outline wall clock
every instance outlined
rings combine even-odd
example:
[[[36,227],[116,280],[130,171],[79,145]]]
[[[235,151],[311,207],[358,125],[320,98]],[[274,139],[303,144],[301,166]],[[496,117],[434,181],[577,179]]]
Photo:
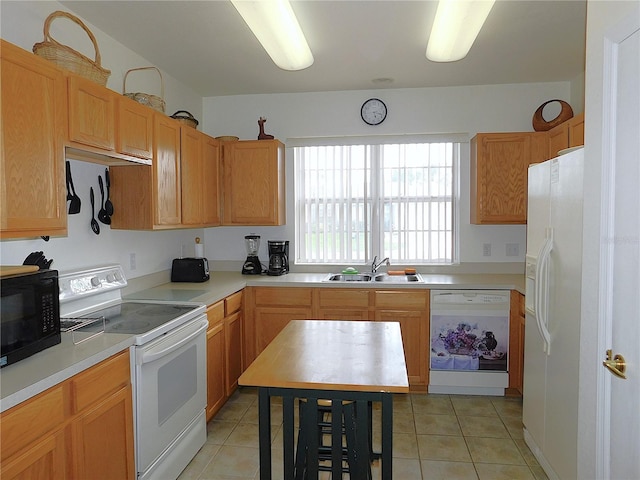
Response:
[[[364,102],[361,108],[361,116],[364,122],[370,125],[378,125],[382,123],[385,119],[387,115],[387,108],[385,104],[382,100],[375,98],[371,98]]]

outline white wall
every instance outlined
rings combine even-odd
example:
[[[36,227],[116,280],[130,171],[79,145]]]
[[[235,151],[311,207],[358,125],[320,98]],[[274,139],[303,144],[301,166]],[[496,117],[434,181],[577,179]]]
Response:
[[[89,187],[93,185],[96,195],[96,204],[100,201],[97,176],[104,173],[104,166],[82,162],[70,161],[75,186],[82,200],[81,214],[68,216],[68,236],[63,238],[53,238],[47,243],[41,239],[1,241],[0,246],[0,263],[5,265],[20,264],[31,251],[43,251],[47,258],[55,260],[51,267],[62,271],[107,263],[122,263],[128,277],[132,278],[170,268],[172,259],[180,255],[182,245],[185,245],[185,255],[193,255],[194,236],[203,236],[202,230],[178,230],[167,232],[136,232],[111,230],[108,226],[101,224],[101,234],[97,237],[90,229],[90,216]],[[23,1],[13,2],[4,0],[0,3],[1,37],[31,52],[32,45],[43,40],[43,27],[46,17],[55,10],[69,10],[54,1],[37,2]],[[125,47],[90,24],[85,22],[96,38],[102,58],[102,66],[112,71],[107,87],[121,93],[124,73],[131,68],[151,65],[146,60]],[[168,115],[181,108],[192,112],[197,118],[201,117],[203,99],[168,75],[164,73],[166,109]],[[80,51],[89,57],[94,58],[93,48],[87,36],[80,27],[66,19],[57,19],[52,23],[51,34],[56,40]],[[127,91],[156,93],[158,75],[139,79],[146,85],[127,82]],[[129,253],[136,253],[136,270],[130,270]],[[116,210],[127,206],[115,205]]]
[[[292,94],[212,97],[204,99],[204,131],[212,135],[235,135],[243,139],[256,139],[259,131],[257,121],[260,116],[266,117],[265,131],[286,143],[288,138],[324,136],[427,133],[465,133],[469,139],[478,132],[532,131],[531,120],[536,108],[546,100],[557,98],[569,101],[571,90],[569,82],[553,83],[436,88],[327,92]],[[526,245],[526,226],[479,226],[469,224],[469,147],[467,143],[462,151],[460,186],[460,260],[464,264],[495,262],[523,262]],[[227,227],[206,230],[206,244],[216,248],[216,259],[227,260],[242,259],[245,253],[242,239],[247,233],[254,232],[262,236],[261,258],[266,259],[266,239],[294,239],[293,166],[291,151],[287,149],[287,225],[282,227],[245,228]],[[386,103],[389,113],[383,125],[374,127],[366,125],[360,118],[360,106],[369,97],[379,97]],[[520,257],[506,257],[506,243],[519,243]],[[484,242],[492,244],[492,257],[482,255]],[[581,111],[582,105],[575,109]]]

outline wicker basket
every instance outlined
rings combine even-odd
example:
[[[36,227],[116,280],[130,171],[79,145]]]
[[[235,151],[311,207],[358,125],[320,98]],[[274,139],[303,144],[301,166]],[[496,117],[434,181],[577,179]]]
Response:
[[[543,103],[536,111],[532,119],[532,125],[535,132],[547,131],[564,122],[573,117],[573,111],[571,107],[567,102],[558,99],[554,99]],[[556,118],[549,121],[546,121],[543,116],[543,110],[546,105],[557,101],[561,107],[561,111]]]
[[[44,41],[34,44],[33,49],[34,54],[53,62],[57,65],[105,87],[111,72],[101,66],[101,58],[96,39],[92,33],[80,19],[66,12],[60,11],[55,11],[46,18],[44,25]],[[51,37],[49,31],[51,23],[55,18],[66,18],[76,23],[86,32],[94,46],[95,52],[95,61],[93,61],[71,48],[58,42]]]
[[[141,104],[148,106],[160,112],[165,113],[164,87],[164,83],[162,75],[159,69],[150,65],[149,67],[141,67],[128,70],[124,75],[123,84],[123,95],[136,101]],[[136,93],[126,93],[126,80],[130,72],[137,71],[141,71],[143,70],[155,70],[158,74],[160,78],[161,90],[161,96],[154,95],[140,92]]]
[[[187,111],[177,111],[170,117],[177,120],[180,121],[179,122],[189,126],[195,129],[199,123],[192,114]]]

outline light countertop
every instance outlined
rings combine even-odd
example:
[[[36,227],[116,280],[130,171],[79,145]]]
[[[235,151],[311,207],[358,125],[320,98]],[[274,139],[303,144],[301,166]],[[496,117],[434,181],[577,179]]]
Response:
[[[63,332],[61,343],[33,355],[14,364],[4,367],[0,372],[0,411],[4,411],[52,387],[121,351],[130,347],[134,341],[134,335],[116,334],[103,333],[92,339],[79,344],[74,345],[71,332]]]
[[[171,282],[130,294],[124,297],[130,299],[159,300],[192,301],[210,305],[248,286],[281,287],[357,288],[394,289],[470,289],[515,290],[525,294],[525,275],[511,274],[421,274],[425,283],[409,283],[405,284],[369,282],[346,282],[338,283],[325,281],[329,274],[325,273],[289,273],[281,276],[255,275],[243,275],[238,272],[215,271],[210,273],[210,280],[200,283],[175,283]]]

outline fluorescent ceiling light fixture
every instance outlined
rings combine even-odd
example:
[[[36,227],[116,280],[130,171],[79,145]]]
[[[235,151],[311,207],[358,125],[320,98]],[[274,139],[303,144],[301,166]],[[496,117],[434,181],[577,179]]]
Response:
[[[426,52],[426,57],[430,60],[436,62],[452,62],[464,58],[468,53],[494,4],[496,0],[440,0],[437,9]]]
[[[256,1],[232,0],[232,3],[266,51],[276,65],[285,70],[301,70],[313,65],[314,59],[306,40],[288,0],[260,0]]]

